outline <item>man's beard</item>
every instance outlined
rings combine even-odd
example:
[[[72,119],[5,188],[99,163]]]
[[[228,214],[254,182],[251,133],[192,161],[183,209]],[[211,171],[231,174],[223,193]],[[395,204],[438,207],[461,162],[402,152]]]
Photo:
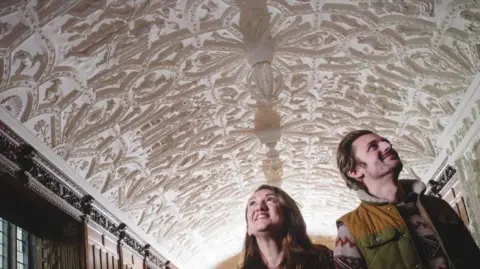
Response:
[[[399,176],[400,174],[403,169],[403,164],[399,159],[399,164],[393,168],[394,177],[398,182]]]
[[[393,179],[397,182],[399,178],[399,175],[403,169],[403,164],[399,159],[399,162],[394,165],[396,166],[390,167],[384,171],[381,171],[380,173],[377,171],[373,171],[373,173],[367,173],[369,174],[371,178],[380,179],[390,174],[393,174]]]

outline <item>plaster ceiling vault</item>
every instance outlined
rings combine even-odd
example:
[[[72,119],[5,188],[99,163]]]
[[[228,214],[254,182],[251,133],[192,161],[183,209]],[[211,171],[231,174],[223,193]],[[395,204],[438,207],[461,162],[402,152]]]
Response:
[[[335,167],[334,155],[341,135],[352,129],[367,128],[379,131],[393,141],[406,163],[404,177],[422,178],[438,153],[434,142],[446,125],[479,66],[478,50],[480,41],[480,4],[475,1],[444,1],[424,0],[398,1],[376,0],[279,0],[266,2],[261,1],[157,0],[1,0],[0,5],[0,104],[5,108],[109,200],[125,213],[182,268],[209,268],[240,251],[245,228],[244,211],[247,197],[258,184],[269,181],[280,185],[301,204],[310,235],[335,235],[335,219],[356,205],[355,195],[346,189]],[[268,61],[250,67],[260,57]]]

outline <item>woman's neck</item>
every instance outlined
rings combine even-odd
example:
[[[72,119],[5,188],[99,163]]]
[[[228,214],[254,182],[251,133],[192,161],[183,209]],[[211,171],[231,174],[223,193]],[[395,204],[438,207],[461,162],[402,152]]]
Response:
[[[268,269],[276,269],[283,259],[283,251],[281,245],[281,240],[274,238],[270,236],[257,236],[256,239],[257,243],[263,259],[266,264]]]

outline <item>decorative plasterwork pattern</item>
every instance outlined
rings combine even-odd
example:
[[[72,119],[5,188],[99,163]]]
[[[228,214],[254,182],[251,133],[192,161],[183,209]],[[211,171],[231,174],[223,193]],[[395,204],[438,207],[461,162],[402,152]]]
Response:
[[[463,154],[466,149],[472,142],[480,130],[480,74],[477,74],[471,83],[460,104],[454,115],[452,115],[451,120],[446,129],[442,133],[437,140],[437,145],[442,151],[437,158],[443,158],[442,167],[445,162],[449,164],[454,164],[457,158]],[[437,167],[431,167],[431,173],[435,168]]]
[[[269,125],[269,116],[254,122],[255,101],[249,93],[247,81],[249,71],[245,33],[241,31],[239,2],[231,0],[140,1],[136,0],[24,1],[8,0],[0,2],[0,104],[73,168],[83,178],[134,220],[136,224],[166,249],[186,268],[208,267],[239,251],[244,231],[243,212],[247,195],[265,178],[262,163],[268,149],[261,143],[252,128]],[[282,160],[282,187],[301,204],[311,234],[331,235],[335,231],[334,220],[357,203],[353,193],[346,190],[336,170],[334,158],[338,141],[346,131],[367,127],[382,133],[395,144],[406,164],[404,177],[422,177],[440,150],[435,141],[448,123],[478,67],[480,7],[475,1],[452,1],[438,8],[432,0],[410,1],[312,1],[268,1],[269,27],[274,57],[272,65],[283,77],[283,88],[274,107],[281,119],[282,135],[276,146]]]

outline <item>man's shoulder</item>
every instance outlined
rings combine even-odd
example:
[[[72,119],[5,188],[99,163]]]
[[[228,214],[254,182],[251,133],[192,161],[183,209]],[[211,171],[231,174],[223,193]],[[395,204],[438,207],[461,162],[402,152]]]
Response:
[[[344,215],[337,219],[337,228],[344,224],[345,220],[345,219],[349,219],[353,217],[353,216],[357,216],[360,212],[359,211],[361,210],[362,206],[362,204],[359,204],[356,208],[351,211],[348,212],[344,214]]]
[[[447,217],[456,218],[457,214],[448,202],[441,198],[427,195],[421,195],[419,200],[421,204],[429,214]]]
[[[420,202],[425,203],[426,203],[437,206],[450,206],[445,200],[439,197],[428,195],[423,194],[419,196]]]

